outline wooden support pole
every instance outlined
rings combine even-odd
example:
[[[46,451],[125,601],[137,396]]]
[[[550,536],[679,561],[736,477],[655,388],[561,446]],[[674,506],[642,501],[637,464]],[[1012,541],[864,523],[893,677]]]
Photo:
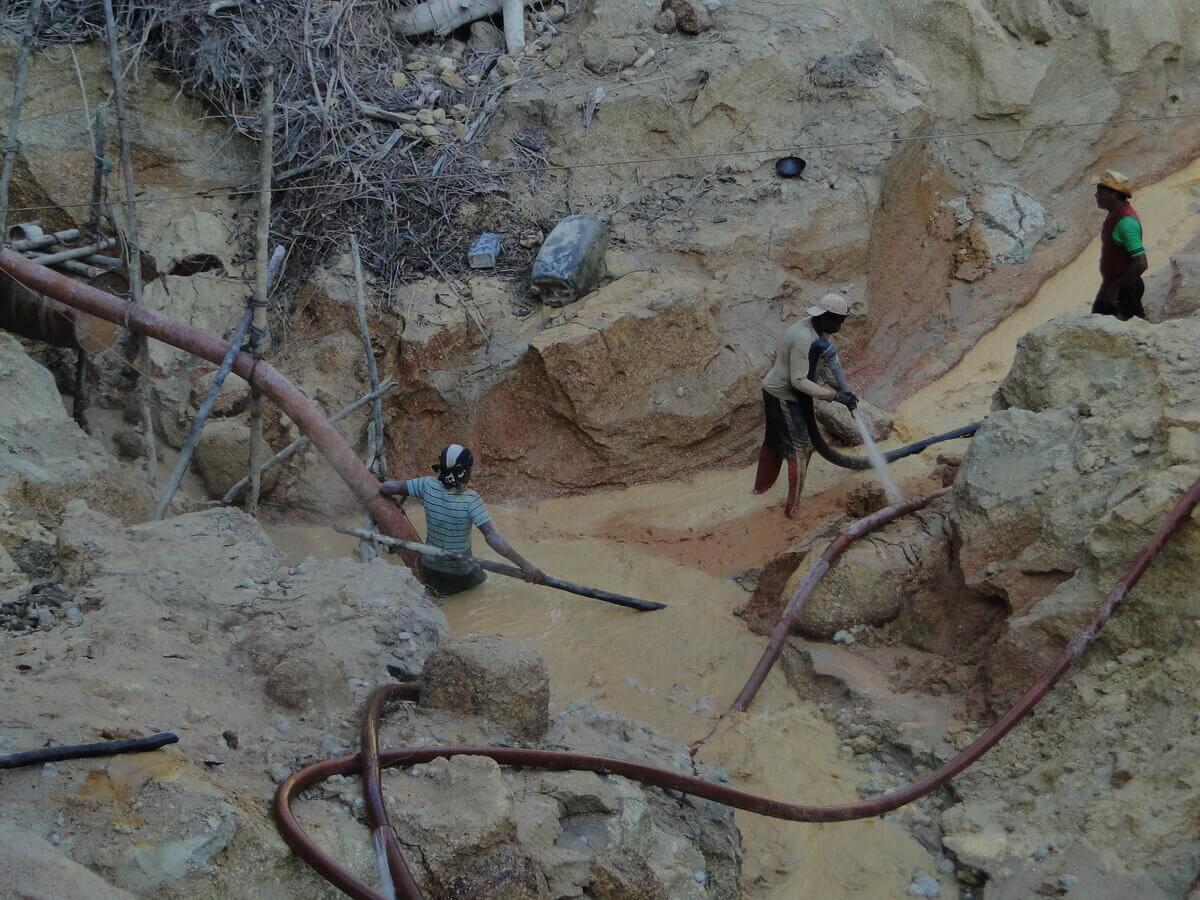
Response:
[[[261,127],[259,163],[260,175],[256,245],[257,264],[256,271],[256,287],[253,314],[252,348],[256,358],[261,358],[267,338],[268,323],[267,310],[267,277],[271,206],[271,188],[273,165],[274,110],[274,69],[268,66],[264,74],[261,102]],[[263,423],[262,419],[263,401],[261,391],[252,385],[250,405],[250,424],[249,469],[250,487],[245,507],[246,511],[252,515],[256,512],[261,489],[260,471],[264,454]]]
[[[31,0],[26,24],[13,78],[13,94],[5,137],[3,167],[0,171],[0,243],[4,242],[7,232],[7,216],[9,201],[9,190],[16,159],[18,144],[17,136],[25,90],[27,71],[35,37],[40,25],[42,0]]]
[[[112,0],[103,0],[106,31],[118,126],[122,171],[125,189],[127,213],[125,250],[131,290],[130,301],[136,305],[141,305],[143,288],[134,178],[127,112],[124,95],[124,79]],[[150,380],[151,363],[148,340],[144,335],[135,332],[136,353],[135,358],[143,368],[140,372],[136,361],[134,366],[141,399],[143,427],[147,454],[146,466],[149,483],[153,486],[157,483],[157,445],[151,405],[152,384]]]
[[[232,368],[235,357],[241,349],[253,317],[253,307],[249,306],[229,340],[229,348],[211,382],[194,420],[155,513],[154,520],[159,521],[165,517],[171,502],[187,470],[207,419],[215,405],[218,395]],[[283,245],[277,245],[268,266],[268,292],[276,280],[286,254]]]
[[[214,405],[221,386],[232,367],[234,359],[240,351],[251,322],[253,310],[248,308],[236,328],[229,340],[229,347],[200,407],[154,514],[154,521],[161,521],[165,516],[172,500],[186,472],[208,416]]]
[[[367,312],[366,291],[359,246],[356,235],[351,234],[351,247],[354,259],[357,316],[368,368],[369,379],[372,392],[377,391],[379,384],[378,372],[371,342]],[[368,429],[366,445],[366,464],[381,481],[388,480],[382,412],[382,398],[377,396],[372,405],[372,416]],[[371,542],[362,540],[358,548],[358,554],[361,562],[369,562],[378,555],[378,548]],[[366,521],[366,528],[373,533],[376,529],[374,521],[368,513]]]
[[[507,52],[510,57],[518,57],[524,52],[525,42],[524,17],[524,0],[503,0],[502,8],[503,18],[503,27]]]
[[[338,423],[373,401],[377,396],[381,396],[396,387],[396,382],[390,379],[382,382],[377,390],[358,399],[327,419],[330,425]],[[259,470],[260,474],[276,465],[285,461],[310,443],[310,438],[306,435],[297,439],[286,447],[263,462]],[[248,486],[250,478],[246,476],[233,485],[222,498],[222,503],[229,504]]]
[[[82,347],[77,350],[76,359],[76,366],[73,403],[73,418],[82,430],[90,434],[91,430],[86,420],[88,355]]]
[[[103,104],[96,109],[92,126],[93,150],[93,176],[91,201],[89,213],[88,231],[94,236],[99,236],[101,223],[105,213],[104,191],[108,167],[106,157],[106,124]]]
[[[356,287],[356,306],[361,338],[363,342],[372,392],[376,391],[379,385],[378,371],[372,348],[367,315],[366,289],[359,247],[356,236],[351,234],[351,246],[353,255]],[[387,478],[387,464],[382,452],[384,444],[384,429],[381,398],[377,398],[373,404],[373,422],[379,449],[375,456],[367,459],[368,467],[377,464],[376,473],[382,480]]]

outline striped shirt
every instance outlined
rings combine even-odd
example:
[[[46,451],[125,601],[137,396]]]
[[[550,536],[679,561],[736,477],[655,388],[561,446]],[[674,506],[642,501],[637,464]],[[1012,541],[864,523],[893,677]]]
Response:
[[[475,490],[467,488],[448,490],[436,477],[428,476],[409,480],[405,484],[406,494],[421,500],[424,506],[427,528],[426,542],[439,548],[458,553],[471,554],[471,525],[482,527],[491,520],[482,499]],[[423,564],[429,568],[455,574],[462,574],[472,570],[474,565],[427,558]]]

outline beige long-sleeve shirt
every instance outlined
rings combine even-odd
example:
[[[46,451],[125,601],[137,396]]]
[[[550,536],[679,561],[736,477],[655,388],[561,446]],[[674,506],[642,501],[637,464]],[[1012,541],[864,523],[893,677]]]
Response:
[[[834,400],[838,394],[836,388],[829,386],[837,383],[823,362],[818,365],[817,377],[826,384],[821,384],[808,378],[809,354],[812,344],[820,338],[810,318],[806,318],[789,327],[779,339],[774,364],[762,383],[763,390],[782,400],[797,401],[800,393],[824,400]]]

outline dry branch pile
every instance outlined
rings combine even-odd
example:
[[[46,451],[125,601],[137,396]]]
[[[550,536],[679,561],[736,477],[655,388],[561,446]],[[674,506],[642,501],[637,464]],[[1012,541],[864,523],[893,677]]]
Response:
[[[505,187],[512,175],[491,175],[489,170],[520,168],[523,178],[535,178],[545,162],[543,142],[528,134],[512,146],[512,161],[479,162],[478,140],[511,81],[494,72],[499,51],[474,52],[457,41],[446,57],[440,45],[410,45],[393,35],[386,22],[390,3],[370,0],[116,0],[117,14],[134,65],[143,52],[179,79],[187,90],[210,101],[243,135],[258,139],[260,79],[267,65],[274,65],[276,106],[275,196],[271,238],[290,247],[289,281],[302,276],[345,245],[350,230],[360,234],[365,261],[390,287],[429,274],[445,276],[462,271],[476,230],[454,221],[455,208],[470,198],[489,212],[487,228],[501,233],[507,251],[501,257],[500,274],[526,274],[532,251],[521,248],[518,236],[530,226],[507,201]],[[41,42],[73,42],[98,38],[102,32],[101,0],[50,0]],[[24,23],[29,0],[12,0],[0,10],[0,34],[16,35]]]

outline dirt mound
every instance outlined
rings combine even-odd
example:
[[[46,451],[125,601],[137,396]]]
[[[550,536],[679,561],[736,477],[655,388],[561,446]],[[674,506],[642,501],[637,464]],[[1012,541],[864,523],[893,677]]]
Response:
[[[75,500],[66,506],[49,564],[60,586],[16,587],[0,595],[0,652],[12,667],[0,750],[14,750],[175,730],[179,746],[161,752],[16,770],[6,777],[7,818],[32,844],[0,829],[0,852],[28,891],[115,897],[167,892],[176,897],[243,896],[249,883],[258,897],[325,897],[325,885],[279,841],[267,811],[273,786],[316,755],[340,754],[357,743],[357,711],[369,689],[395,671],[415,674],[446,635],[446,620],[407,571],[379,559],[367,565],[346,559],[285,564],[257,522],[234,509],[214,509],[129,528]],[[704,803],[683,807],[664,793],[593,775],[503,772],[493,762],[463,759],[388,773],[384,784],[398,829],[430,897],[485,896],[503,886],[504,896],[585,896],[590,885],[630,885],[636,896],[695,899],[736,897],[741,851],[731,811]],[[546,745],[621,754],[694,769],[685,748],[637,723],[588,710],[574,710],[547,723],[548,686],[542,659],[514,642],[462,664],[467,642],[450,647],[430,669],[430,707],[407,705],[385,717],[385,745],[542,742]],[[371,879],[375,861],[361,825],[362,805],[356,780],[339,777],[299,803],[300,820],[360,876]],[[500,684],[511,682],[504,711],[491,716]],[[475,643],[489,652],[500,639]]]

